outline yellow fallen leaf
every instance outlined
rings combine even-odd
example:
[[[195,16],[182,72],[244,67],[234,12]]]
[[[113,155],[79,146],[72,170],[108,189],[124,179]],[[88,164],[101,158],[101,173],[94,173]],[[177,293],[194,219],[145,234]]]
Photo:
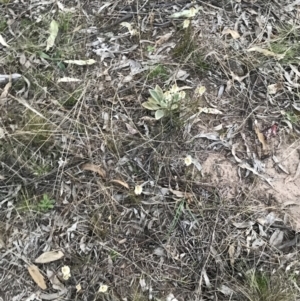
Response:
[[[44,278],[40,272],[37,266],[35,265],[32,265],[28,266],[28,271],[34,281],[40,288],[44,290],[48,288],[47,287]]]
[[[41,254],[37,259],[36,257],[35,263],[47,263],[55,261],[61,259],[64,255],[65,254],[61,251],[51,251]]]
[[[263,133],[261,133],[259,129],[255,124],[255,132],[257,136],[259,141],[261,142],[263,150],[267,150],[267,144],[264,136]]]
[[[83,165],[82,168],[84,170],[92,171],[98,173],[101,177],[105,179],[106,178],[106,174],[105,170],[98,166],[93,164],[87,163]]]
[[[118,184],[128,189],[129,189],[129,185],[125,182],[124,182],[120,180],[114,179],[109,182],[113,183]]]

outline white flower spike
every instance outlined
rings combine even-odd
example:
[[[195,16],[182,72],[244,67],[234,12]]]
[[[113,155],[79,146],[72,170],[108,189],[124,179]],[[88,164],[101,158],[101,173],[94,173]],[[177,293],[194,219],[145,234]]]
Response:
[[[141,195],[141,194],[143,190],[142,186],[140,185],[136,185],[134,191],[135,195]]]
[[[68,280],[71,276],[70,270],[69,266],[63,266],[61,269],[62,275],[63,273],[63,278],[64,280]]]
[[[193,162],[193,160],[191,156],[189,155],[188,154],[184,160],[184,162],[186,166],[190,166]]]

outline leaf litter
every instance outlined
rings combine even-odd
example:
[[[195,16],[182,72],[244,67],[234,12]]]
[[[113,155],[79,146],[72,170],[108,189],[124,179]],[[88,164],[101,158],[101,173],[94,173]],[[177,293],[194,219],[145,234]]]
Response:
[[[1,174],[1,213],[0,234],[5,250],[2,262],[6,270],[21,276],[22,286],[29,287],[26,292],[12,282],[9,273],[4,275],[3,287],[11,300],[19,294],[25,294],[24,298],[33,298],[35,291],[28,274],[23,272],[20,254],[27,260],[38,260],[39,268],[31,268],[31,277],[43,291],[38,297],[47,300],[62,298],[72,299],[75,287],[82,300],[93,300],[100,293],[112,299],[129,299],[133,296],[160,300],[245,299],[239,280],[249,269],[257,267],[271,273],[287,269],[292,273],[297,270],[297,233],[299,226],[297,201],[299,194],[299,159],[298,150],[299,106],[296,95],[299,84],[298,65],[290,50],[297,45],[297,34],[281,36],[280,25],[295,20],[293,25],[297,30],[297,3],[282,2],[282,12],[278,15],[277,3],[235,1],[234,8],[223,1],[203,1],[200,7],[186,1],[167,3],[141,2],[138,6],[116,2],[80,4],[45,1],[40,3],[7,4],[4,19],[11,18],[1,35],[1,63],[0,88],[5,102],[1,103],[1,146],[5,150],[0,152]],[[180,110],[165,114],[156,106],[153,113],[142,106],[157,85],[163,92],[179,89],[174,94],[185,91],[177,105]],[[39,212],[40,196],[45,194],[56,202],[44,212]],[[278,38],[294,42],[283,49],[275,45]],[[149,71],[158,66],[167,73],[149,77]],[[183,55],[174,56],[178,43],[183,43]],[[24,27],[20,9],[24,10],[30,26]],[[43,50],[45,35],[51,23],[45,54]],[[52,288],[45,288],[45,274]],[[64,253],[51,253],[59,246]]]

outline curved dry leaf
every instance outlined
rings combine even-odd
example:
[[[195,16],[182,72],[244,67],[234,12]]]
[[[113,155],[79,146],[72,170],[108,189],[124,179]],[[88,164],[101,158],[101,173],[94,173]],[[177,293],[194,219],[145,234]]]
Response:
[[[4,88],[3,91],[0,96],[0,99],[4,99],[8,96],[10,88],[12,87],[12,85],[11,76],[9,80],[9,81]]]
[[[1,44],[6,47],[9,48],[10,47],[6,42],[2,35],[0,33],[0,44]]]
[[[283,59],[285,55],[285,53],[283,54],[277,54],[273,52],[266,49],[261,48],[257,46],[253,46],[255,47],[252,47],[246,50],[249,52],[258,52],[266,56],[270,56],[275,58],[279,60]]]
[[[35,259],[35,263],[47,263],[55,261],[61,259],[64,255],[65,254],[61,251],[50,251],[42,254],[37,258]]]
[[[105,170],[98,166],[93,164],[87,163],[82,166],[83,171],[84,170],[86,170],[98,173],[101,177],[105,179],[106,178],[106,174]]]
[[[257,126],[255,126],[255,132],[257,136],[259,141],[261,142],[263,150],[267,150],[267,144],[264,136],[263,133],[262,134]]]
[[[32,265],[28,266],[28,271],[34,281],[40,288],[44,290],[48,288],[47,287],[44,278],[40,272],[38,267],[35,265]]]
[[[222,33],[222,34],[226,35],[224,34],[229,34],[231,35],[233,39],[237,39],[240,38],[240,35],[237,31],[227,28],[223,30]]]
[[[129,185],[125,182],[124,182],[120,180],[114,179],[109,182],[113,183],[118,184],[126,188],[127,189],[129,189]]]
[[[270,242],[269,240],[270,245],[274,246],[278,246],[282,243],[284,235],[283,231],[282,231],[278,229],[272,234],[272,236],[270,238]]]

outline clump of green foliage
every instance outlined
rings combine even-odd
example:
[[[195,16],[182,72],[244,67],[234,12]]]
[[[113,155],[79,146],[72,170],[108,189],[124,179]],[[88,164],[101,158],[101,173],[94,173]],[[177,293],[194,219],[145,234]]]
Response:
[[[166,69],[163,65],[159,64],[156,66],[149,72],[148,79],[159,79],[166,80],[168,77],[168,73]]]
[[[185,62],[183,63],[188,63],[193,66],[196,70],[197,71],[205,71],[210,69],[209,65],[205,60],[203,55],[200,51],[198,46],[195,41],[195,39],[193,35],[192,27],[190,26],[185,29],[184,30],[179,41],[173,50],[173,57],[178,60],[183,61]]]
[[[186,93],[180,89],[177,85],[172,86],[171,89],[165,92],[157,85],[154,89],[150,89],[149,92],[151,96],[151,97],[148,98],[148,101],[143,103],[142,106],[149,110],[153,110],[156,111],[155,114],[155,118],[158,120],[165,116],[169,115],[172,111],[174,111],[178,110],[180,105],[180,101],[184,99],[186,97]]]
[[[33,146],[40,147],[45,145],[45,143],[49,142],[52,133],[50,124],[46,120],[30,111],[25,112],[24,120],[25,124],[22,130],[22,131],[18,137],[22,142],[28,143],[28,142]]]
[[[245,284],[240,286],[240,290],[241,290],[245,298],[244,300],[255,301],[290,301],[295,300],[295,292],[291,282],[287,279],[286,275],[281,275],[276,274],[272,275],[267,275],[266,273],[260,272],[253,270],[251,270],[246,273],[246,279]]]
[[[44,194],[42,199],[39,202],[37,206],[38,211],[46,212],[54,208],[54,206],[55,200],[48,198],[50,197],[46,194]]]

